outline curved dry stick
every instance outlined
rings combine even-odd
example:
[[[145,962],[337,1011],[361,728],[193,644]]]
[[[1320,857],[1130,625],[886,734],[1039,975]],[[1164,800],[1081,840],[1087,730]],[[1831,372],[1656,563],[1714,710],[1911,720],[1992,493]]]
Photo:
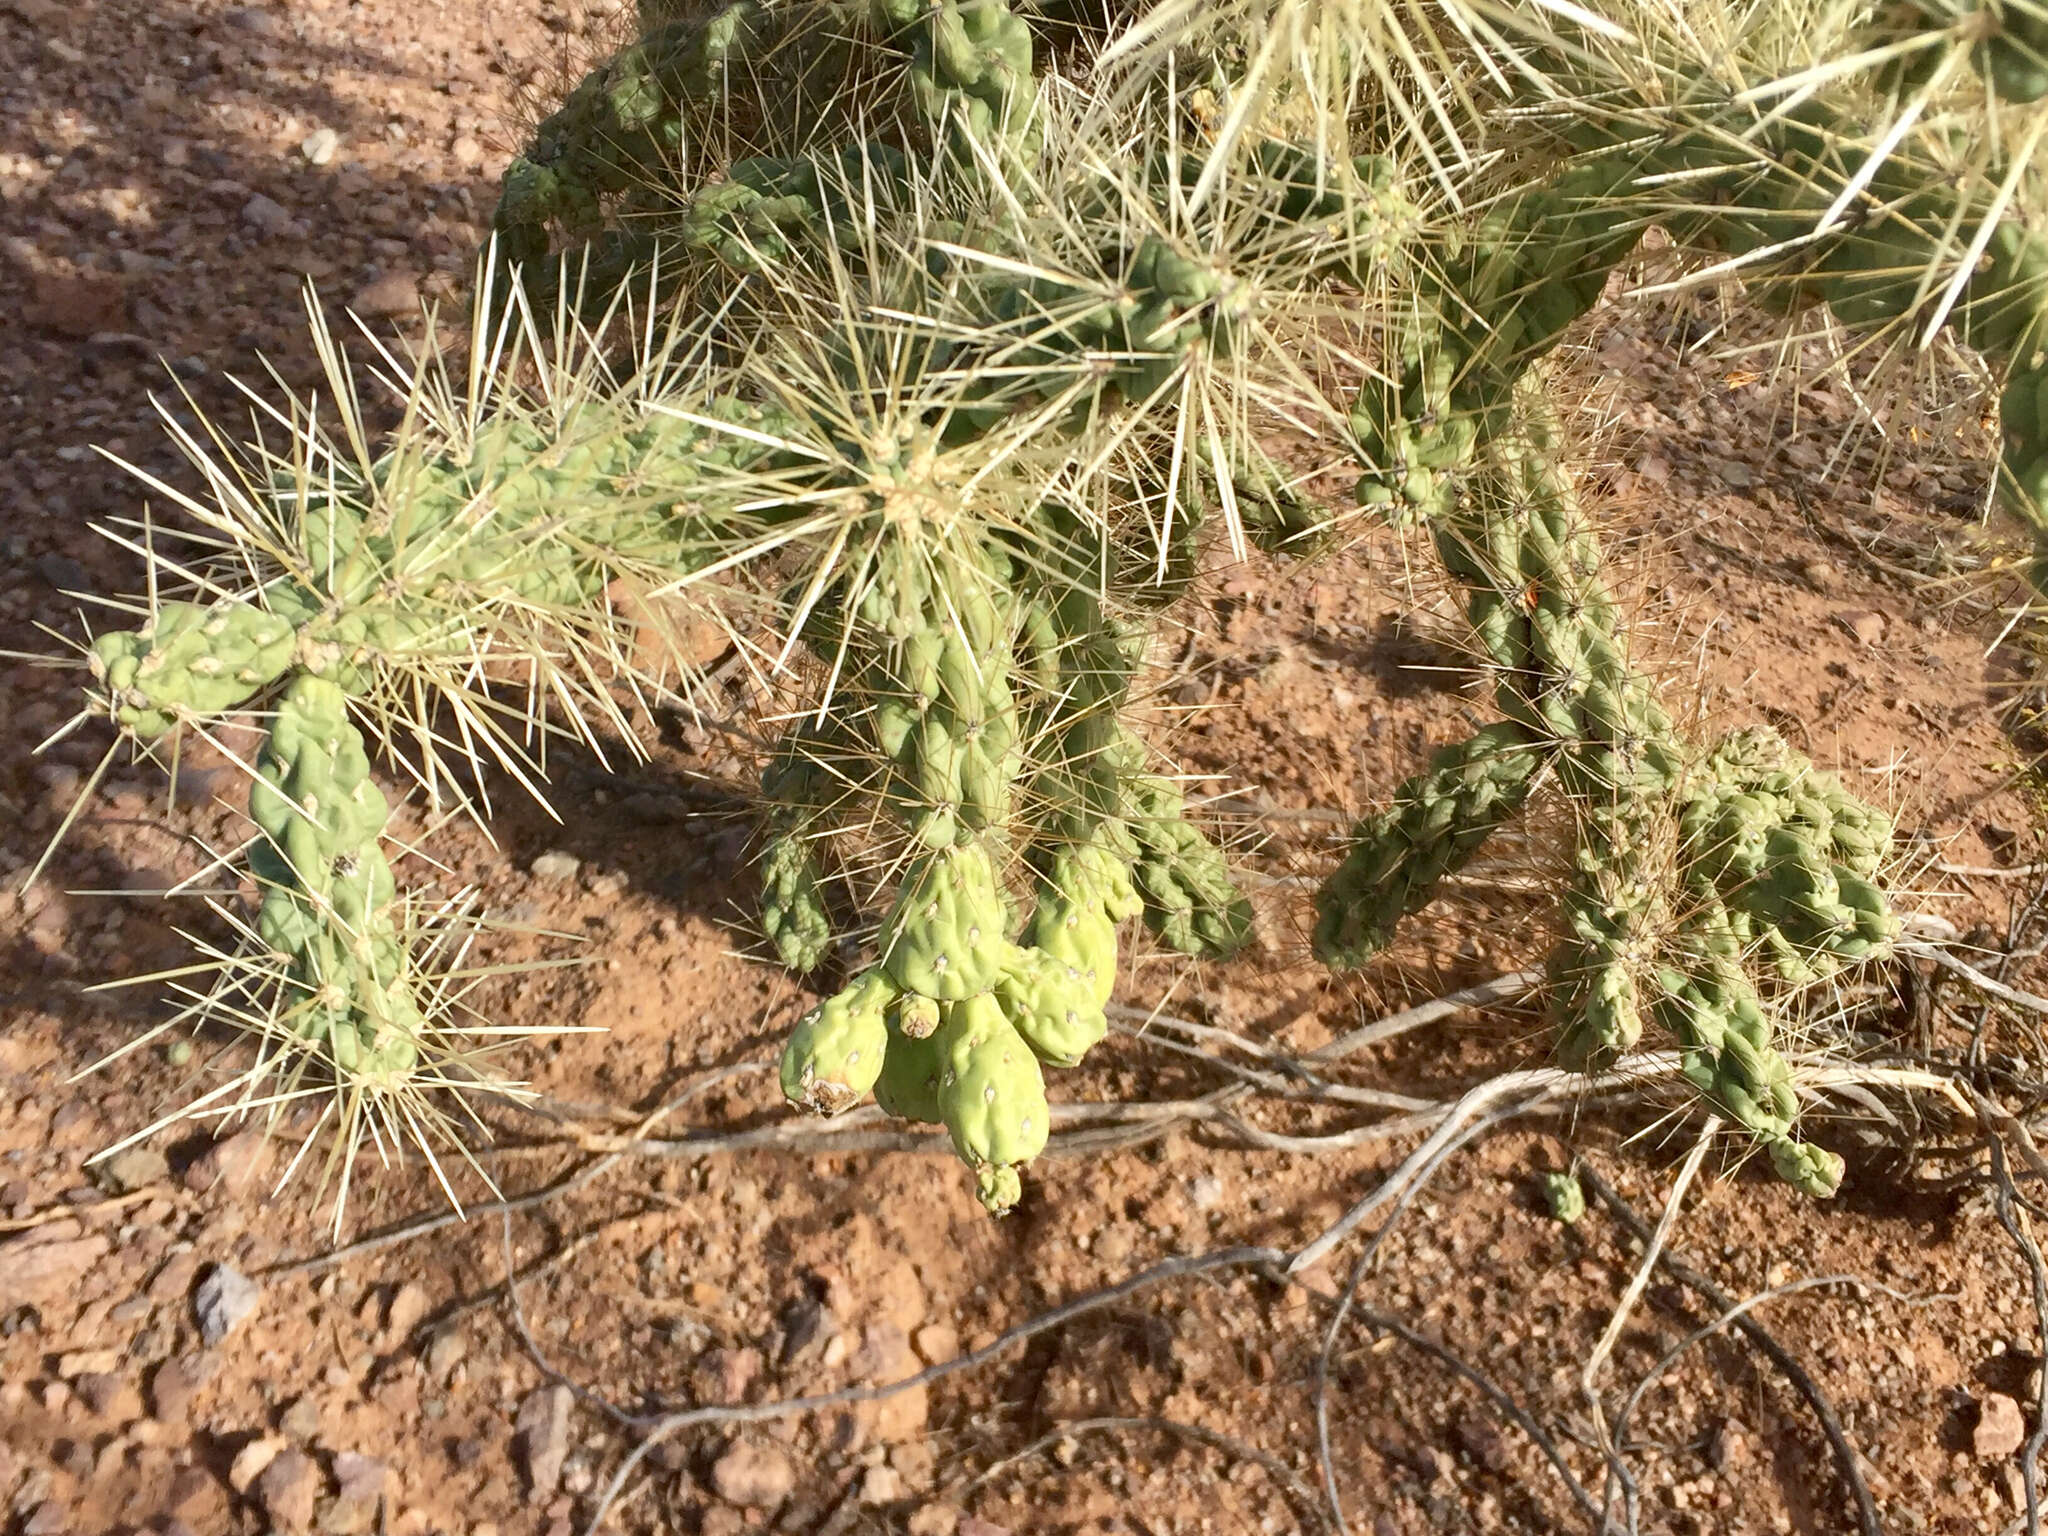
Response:
[[[1858,1453],[1850,1442],[1829,1397],[1799,1362],[1770,1332],[1752,1318],[1738,1314],[1733,1323],[1786,1376],[1816,1414],[1832,1450],[1837,1470],[1863,1536],[1882,1536],[1883,1530],[1872,1495],[1858,1465]],[[1651,1243],[1652,1229],[1594,1168],[1582,1161],[1579,1176],[1623,1226],[1646,1247]],[[1658,1263],[1674,1278],[1724,1312],[1736,1312],[1736,1303],[1717,1285],[1666,1247],[1658,1253]]]

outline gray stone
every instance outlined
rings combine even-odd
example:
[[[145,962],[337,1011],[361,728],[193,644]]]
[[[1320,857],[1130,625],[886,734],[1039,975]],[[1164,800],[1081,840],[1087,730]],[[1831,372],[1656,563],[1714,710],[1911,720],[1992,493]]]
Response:
[[[323,1489],[324,1480],[316,1463],[302,1451],[289,1447],[279,1452],[255,1481],[255,1499],[274,1525],[288,1532],[303,1532],[311,1527],[318,1498]]]
[[[236,1327],[254,1311],[260,1302],[261,1292],[257,1285],[226,1264],[216,1264],[201,1282],[195,1294],[195,1308],[202,1339],[208,1347],[216,1346],[230,1335]]]
[[[265,194],[258,192],[252,194],[241,208],[242,221],[266,236],[277,237],[291,234],[295,224],[294,215],[280,203]]]
[[[321,1416],[317,1405],[309,1395],[301,1395],[293,1400],[280,1417],[279,1429],[296,1440],[309,1441],[317,1437],[321,1428]]]
[[[94,1166],[94,1173],[101,1185],[114,1195],[125,1195],[168,1179],[169,1167],[166,1157],[156,1149],[138,1146],[129,1148]]]
[[[733,1442],[714,1464],[711,1473],[711,1485],[719,1497],[736,1506],[770,1509],[779,1506],[794,1488],[794,1471],[787,1457],[772,1447],[741,1439]]]
[[[1972,1435],[1972,1451],[1980,1460],[2002,1460],[2016,1454],[2024,1444],[2026,1433],[2023,1413],[2018,1402],[2011,1397],[1998,1393],[1990,1393],[1983,1399]]]
[[[194,1397],[211,1379],[215,1368],[211,1358],[197,1355],[185,1355],[165,1361],[156,1371],[150,1381],[150,1402],[153,1417],[164,1424],[182,1424],[189,1421],[189,1408]]]
[[[537,1499],[552,1495],[559,1484],[563,1462],[569,1450],[569,1419],[573,1398],[568,1386],[553,1384],[534,1391],[522,1403],[515,1424],[520,1456],[525,1468],[530,1490]]]
[[[554,882],[566,882],[575,880],[580,869],[580,861],[565,852],[551,850],[536,857],[528,868],[534,878]]]
[[[85,567],[77,559],[55,553],[42,555],[35,562],[36,573],[50,586],[60,591],[83,591],[91,585],[91,578]]]

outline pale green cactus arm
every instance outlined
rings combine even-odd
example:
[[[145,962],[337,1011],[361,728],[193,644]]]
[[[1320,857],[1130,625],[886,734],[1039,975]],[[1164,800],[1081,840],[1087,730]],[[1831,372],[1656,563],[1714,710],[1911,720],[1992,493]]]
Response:
[[[263,892],[256,932],[286,962],[288,996],[282,1015],[293,1031],[323,1047],[336,1070],[373,1082],[402,1078],[417,1061],[425,1021],[394,918],[395,882],[380,841],[389,814],[385,798],[371,781],[364,740],[348,717],[346,696],[333,682],[301,675],[284,691],[260,757],[249,811],[262,833],[250,853],[251,868]]]

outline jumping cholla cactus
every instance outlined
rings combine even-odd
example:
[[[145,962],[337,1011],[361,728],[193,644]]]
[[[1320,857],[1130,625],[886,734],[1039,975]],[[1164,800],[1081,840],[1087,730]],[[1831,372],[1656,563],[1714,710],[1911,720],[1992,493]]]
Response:
[[[220,553],[141,629],[93,641],[94,706],[143,744],[250,709],[271,719],[251,801],[261,946],[292,1034],[352,1083],[416,1071],[430,1036],[400,924],[369,752],[388,747],[435,793],[458,793],[448,758],[507,765],[537,790],[546,734],[616,721],[615,680],[655,697],[685,668],[646,660],[618,592],[694,600],[795,698],[763,782],[762,930],[784,964],[808,972],[834,955],[841,880],[893,890],[868,963],[797,1025],[781,1063],[790,1102],[829,1115],[873,1095],[890,1114],[945,1126],[990,1210],[1008,1210],[1048,1134],[1045,1066],[1072,1067],[1104,1034],[1126,920],[1190,957],[1226,957],[1251,935],[1252,910],[1138,727],[1137,680],[1210,545],[1312,548],[1337,519],[1300,495],[1259,446],[1280,431],[1356,461],[1360,512],[1418,524],[1463,595],[1502,718],[1442,753],[1365,822],[1317,900],[1316,951],[1333,966],[1359,965],[1536,794],[1563,796],[1579,829],[1549,989],[1564,1062],[1606,1071],[1654,1024],[1677,1040],[1688,1078],[1802,1189],[1832,1192],[1840,1160],[1795,1137],[1792,1074],[1772,1043],[1773,996],[1884,952],[1897,928],[1878,886],[1886,821],[1765,732],[1689,743],[1639,668],[1569,467],[1547,359],[1652,227],[1768,293],[1912,350],[1949,335],[2006,365],[2004,489],[2048,562],[2048,393],[2037,323],[2048,304],[2048,254],[2037,237],[2038,19],[1999,8],[1480,4],[1327,6],[1308,0],[1143,0],[1093,9],[974,0],[737,0],[711,9],[644,11],[639,37],[581,81],[505,173],[463,387],[428,357],[397,371],[406,424],[373,454],[330,345],[341,432],[286,418],[293,447],[225,467],[192,445],[215,495],[187,504]]]

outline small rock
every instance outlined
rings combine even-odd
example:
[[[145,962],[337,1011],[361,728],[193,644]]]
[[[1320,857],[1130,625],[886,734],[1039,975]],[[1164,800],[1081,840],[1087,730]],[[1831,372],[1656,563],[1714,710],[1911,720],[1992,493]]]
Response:
[[[913,1342],[918,1355],[928,1365],[937,1365],[954,1359],[959,1353],[959,1337],[956,1329],[944,1323],[932,1323],[920,1327],[915,1333]]]
[[[385,1312],[385,1326],[387,1338],[396,1346],[409,1338],[427,1312],[429,1303],[426,1291],[416,1283],[406,1282],[394,1294]]]
[[[1834,565],[1824,558],[1817,555],[1808,555],[1799,560],[1797,567],[1802,578],[1814,591],[1824,593],[1830,591],[1838,584],[1839,574]]]
[[[1881,643],[1885,635],[1887,624],[1884,614],[1871,610],[1840,611],[1834,615],[1835,622],[1861,645],[1868,647]]]
[[[1189,1187],[1190,1202],[1197,1211],[1206,1213],[1219,1207],[1225,1199],[1227,1187],[1223,1179],[1216,1174],[1205,1174],[1192,1180]]]
[[[287,1447],[287,1442],[278,1436],[264,1436],[253,1440],[239,1450],[231,1462],[228,1474],[229,1486],[238,1494],[246,1494],[268,1467]]]
[[[71,1384],[77,1396],[96,1417],[126,1423],[140,1416],[141,1407],[139,1394],[123,1375],[110,1371],[82,1373]]]
[[[268,11],[251,7],[239,7],[227,11],[223,17],[227,25],[237,30],[264,37],[278,37],[283,30],[281,22],[275,15]]]
[[[325,166],[331,162],[339,146],[340,138],[337,132],[331,128],[321,127],[308,134],[299,144],[299,152],[308,163],[316,167]]]
[[[575,880],[580,869],[580,861],[571,855],[560,851],[547,851],[536,857],[529,866],[529,872],[534,878],[552,882],[567,882]]]
[[[2019,1452],[2026,1438],[2023,1414],[2018,1401],[1999,1392],[1986,1395],[1980,1407],[1977,1423],[1972,1433],[1972,1451],[1979,1460],[2002,1460]]]
[[[111,1244],[104,1235],[77,1236],[76,1224],[62,1222],[31,1230],[28,1237],[0,1247],[0,1312],[53,1302],[72,1290],[80,1276],[106,1255]],[[60,1231],[73,1234],[59,1238]]]
[[[364,318],[377,318],[411,314],[420,308],[420,296],[416,280],[409,273],[393,272],[375,279],[358,290],[349,307]]]
[[[473,169],[480,165],[484,157],[484,149],[477,139],[467,134],[456,137],[450,147],[450,151],[457,163],[467,169]]]
[[[333,1473],[339,1488],[338,1498],[322,1522],[323,1529],[341,1536],[370,1530],[376,1521],[378,1509],[384,1497],[387,1469],[381,1460],[351,1452],[340,1452],[333,1458]]]
[[[59,1536],[70,1528],[67,1513],[62,1504],[53,1499],[45,1499],[36,1505],[20,1527],[23,1536]]]
[[[261,192],[252,194],[241,208],[240,216],[244,222],[266,236],[275,237],[287,235],[292,232],[295,222],[293,214],[280,203]]]
[[[742,1439],[733,1442],[712,1467],[711,1484],[718,1496],[736,1506],[767,1509],[779,1506],[794,1488],[794,1471],[789,1461],[779,1450]]]
[[[869,1468],[863,1476],[859,1494],[860,1502],[867,1505],[883,1505],[895,1503],[905,1497],[904,1482],[900,1474],[887,1465]]]
[[[35,563],[36,572],[45,583],[59,592],[83,592],[91,586],[91,578],[85,566],[73,557],[52,553],[39,556]]]
[[[791,1303],[783,1314],[784,1343],[780,1359],[781,1366],[786,1370],[822,1349],[826,1341],[838,1334],[837,1320],[821,1298],[805,1296]]]
[[[162,1153],[152,1148],[138,1147],[129,1148],[95,1165],[93,1171],[100,1184],[112,1194],[125,1195],[168,1179],[169,1175],[168,1161]]]
[[[718,1404],[731,1404],[743,1401],[749,1388],[761,1374],[763,1362],[759,1351],[751,1348],[732,1349],[719,1348],[707,1351],[697,1364],[695,1375],[700,1400]]]
[[[262,1178],[269,1158],[269,1142],[260,1128],[248,1127],[215,1141],[186,1167],[181,1177],[185,1187],[195,1193],[204,1193],[219,1185],[232,1194],[243,1193]]]
[[[937,1452],[929,1438],[907,1442],[890,1448],[887,1455],[888,1463],[911,1489],[926,1490],[932,1486],[937,1470]]]
[[[562,1466],[569,1448],[569,1417],[573,1399],[569,1387],[557,1384],[537,1389],[523,1401],[514,1425],[520,1454],[531,1492],[537,1499],[552,1495],[559,1484]]]
[[[1717,470],[1719,476],[1725,484],[1734,489],[1746,489],[1753,484],[1754,474],[1748,465],[1730,461],[1721,463]]]
[[[120,1356],[118,1351],[111,1349],[68,1351],[59,1357],[57,1372],[60,1379],[68,1381],[87,1374],[113,1372],[119,1364]]]
[[[33,280],[31,314],[35,323],[59,335],[84,341],[98,332],[126,329],[128,290],[124,281],[111,276],[38,273]]]
[[[444,1380],[465,1357],[467,1352],[466,1336],[458,1326],[443,1326],[434,1333],[426,1349],[425,1364],[428,1372],[436,1381]]]
[[[293,1400],[280,1417],[279,1427],[282,1432],[296,1440],[309,1441],[317,1437],[321,1429],[321,1416],[317,1405],[310,1395],[301,1395]]]
[[[952,1505],[941,1503],[931,1503],[922,1506],[910,1516],[906,1526],[907,1536],[956,1536],[961,1522],[960,1511]]]
[[[1751,1445],[1746,1431],[1739,1421],[1730,1418],[1722,1420],[1712,1433],[1706,1448],[1708,1461],[1718,1471],[1725,1472],[1740,1469],[1751,1459]]]
[[[208,1347],[216,1346],[256,1309],[262,1293],[257,1285],[224,1263],[216,1264],[199,1286],[195,1296],[195,1306],[202,1339]]]
[[[156,1371],[150,1382],[150,1396],[152,1416],[164,1424],[182,1424],[188,1421],[190,1404],[199,1391],[210,1381],[216,1367],[210,1356],[186,1355],[165,1361]]]
[[[302,1451],[291,1448],[280,1451],[259,1476],[255,1486],[255,1499],[275,1526],[289,1532],[301,1532],[310,1528],[324,1480],[316,1463]]]
[[[1012,1536],[1010,1529],[974,1516],[963,1516],[956,1528],[957,1536]]]

